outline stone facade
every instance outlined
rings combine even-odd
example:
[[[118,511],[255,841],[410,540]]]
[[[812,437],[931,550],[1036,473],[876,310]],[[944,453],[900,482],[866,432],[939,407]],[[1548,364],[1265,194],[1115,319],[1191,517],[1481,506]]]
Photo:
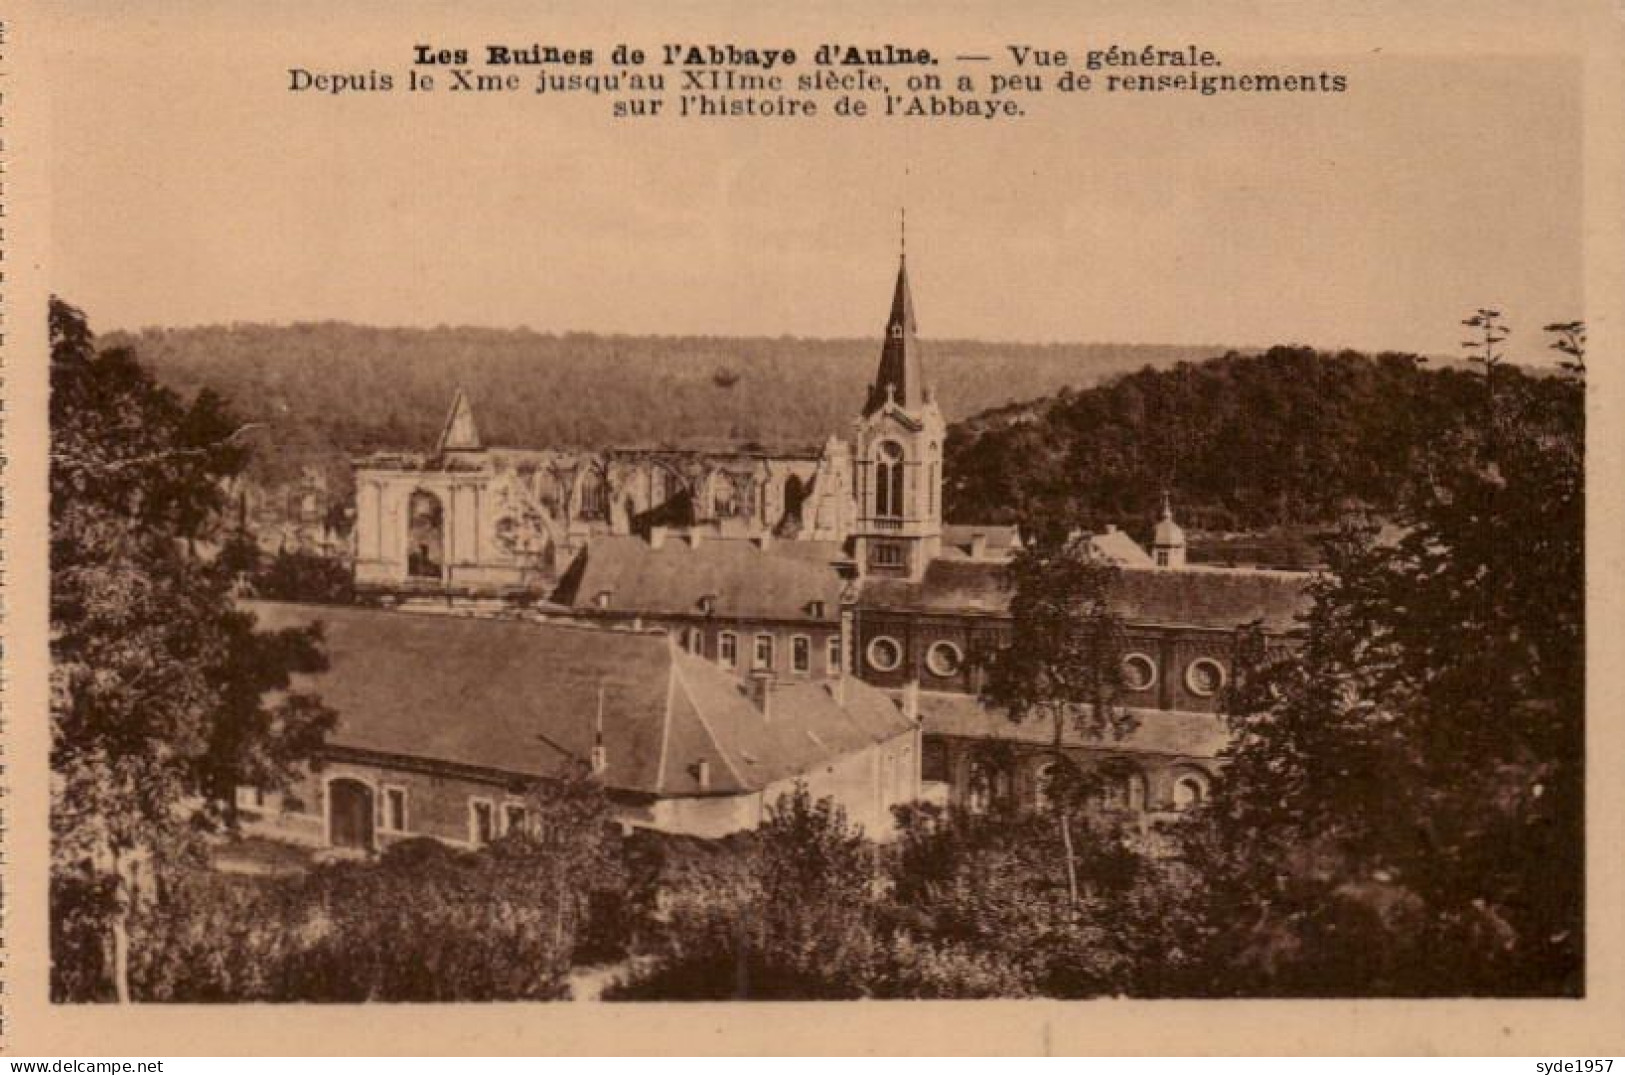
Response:
[[[920,732],[883,693],[851,677],[781,682],[770,676],[737,677],[678,647],[673,636],[651,631],[560,625],[478,616],[255,602],[249,605],[267,629],[322,623],[330,665],[307,682],[340,716],[316,767],[284,795],[264,796],[247,789],[238,802],[258,830],[313,845],[373,851],[405,838],[428,837],[459,846],[479,846],[529,821],[526,790],[569,773],[595,773],[620,824],[710,838],[754,827],[797,782],[835,801],[873,836],[883,840],[892,832],[892,808],[919,798]]]
[[[657,529],[735,539],[766,535],[785,540],[842,540],[853,524],[850,447],[834,438],[818,449],[777,451],[750,449],[713,450],[619,447],[600,450],[487,448],[477,443],[442,442],[432,453],[379,453],[356,462],[356,579],[358,588],[378,593],[548,596],[565,568],[596,536],[648,534]],[[472,428],[468,399],[459,393],[447,428]]]

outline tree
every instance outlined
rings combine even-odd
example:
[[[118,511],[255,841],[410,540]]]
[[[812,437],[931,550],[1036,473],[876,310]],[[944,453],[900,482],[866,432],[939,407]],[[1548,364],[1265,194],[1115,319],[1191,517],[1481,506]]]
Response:
[[[1493,393],[1495,372],[1505,359],[1505,351],[1498,346],[1508,338],[1510,330],[1503,320],[1500,311],[1488,308],[1479,308],[1473,315],[1460,323],[1464,326],[1478,331],[1478,336],[1462,342],[1461,346],[1470,352],[1469,361],[1483,367],[1486,381]]]
[[[638,977],[611,992],[620,999],[748,999],[767,1000],[855,998],[872,994],[879,948],[875,919],[877,870],[876,849],[829,798],[815,800],[800,783],[771,806],[761,827],[747,838],[727,846],[689,883],[669,887],[664,929],[654,938]]]
[[[216,535],[223,504],[222,482],[244,464],[237,426],[221,399],[205,390],[189,405],[156,384],[128,350],[98,351],[83,313],[56,298],[50,302],[51,379],[52,755],[53,913],[75,917],[58,932],[100,933],[105,943],[107,980],[119,1001],[129,1000],[129,914],[138,896],[150,896],[153,862],[196,853],[199,832],[230,818],[229,796],[239,782],[277,788],[318,743],[334,716],[314,698],[288,689],[292,672],[317,668],[321,659],[315,636],[261,635],[230,600],[228,573],[199,556],[200,544]],[[265,702],[265,691],[279,691],[281,701]]]
[[[1187,852],[1204,874],[1216,913],[1246,914],[1225,931],[1211,957],[1237,987],[1276,993],[1565,995],[1580,989],[1583,915],[1584,517],[1583,407],[1576,381],[1509,377],[1496,383],[1485,421],[1460,423],[1437,436],[1430,465],[1399,512],[1400,538],[1381,541],[1375,525],[1350,525],[1330,547],[1331,572],[1317,583],[1301,649],[1265,661],[1234,702],[1232,755],[1201,824],[1188,830]]]
[[[1009,642],[993,656],[982,694],[985,702],[1004,709],[1012,723],[1033,719],[1049,721],[1056,767],[1061,772],[1071,771],[1062,746],[1069,725],[1087,739],[1126,733],[1131,725],[1128,715],[1112,706],[1118,692],[1123,641],[1122,625],[1111,608],[1110,591],[1117,569],[1094,555],[1086,534],[1063,537],[1041,532],[1031,544],[1017,552],[1009,566],[1011,632]],[[1062,837],[1072,898],[1078,900],[1076,858],[1071,837],[1068,802],[1074,795],[1049,795]]]
[[[1549,346],[1567,357],[1559,365],[1570,374],[1583,379],[1586,372],[1585,360],[1586,338],[1586,327],[1584,321],[1572,321],[1546,324],[1542,330],[1552,335],[1553,339]]]

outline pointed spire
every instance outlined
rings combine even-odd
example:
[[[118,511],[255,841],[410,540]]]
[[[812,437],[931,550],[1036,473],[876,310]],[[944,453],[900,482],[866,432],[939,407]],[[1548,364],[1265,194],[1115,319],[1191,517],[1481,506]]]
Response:
[[[905,246],[900,256],[898,272],[877,377],[871,388],[863,413],[866,417],[893,401],[907,411],[917,411],[926,400],[923,370],[912,299],[907,275]],[[906,245],[906,231],[899,236]]]
[[[437,452],[464,450],[478,450],[483,447],[466,393],[460,386],[453,401],[437,445]]]

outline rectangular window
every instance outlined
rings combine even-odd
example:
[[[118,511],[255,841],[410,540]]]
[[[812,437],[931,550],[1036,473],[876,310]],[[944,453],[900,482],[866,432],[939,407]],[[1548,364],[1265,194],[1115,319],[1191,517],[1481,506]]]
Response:
[[[718,661],[721,665],[732,668],[737,666],[737,639],[735,634],[731,632],[722,632],[718,639]]]
[[[792,666],[794,672],[804,674],[810,672],[811,660],[811,642],[807,636],[795,636],[792,640]]]
[[[774,641],[773,636],[766,634],[757,634],[755,638],[753,669],[772,669],[774,658]]]
[[[396,786],[386,786],[384,790],[384,811],[383,826],[385,830],[399,833],[407,831],[407,794],[404,788]]]
[[[826,664],[828,672],[832,674],[838,673],[842,666],[842,640],[840,635],[830,635],[827,640]]]
[[[470,833],[471,841],[479,847],[491,842],[495,836],[495,818],[493,805],[489,800],[475,799],[471,801]]]
[[[690,653],[696,655],[703,655],[704,632],[698,627],[689,627],[687,631],[687,648]]]
[[[526,831],[526,824],[527,812],[524,805],[511,803],[504,806],[504,832],[509,833],[522,832]]]
[[[870,549],[870,561],[872,566],[883,567],[900,567],[905,566],[905,558],[903,546],[889,542],[875,542]]]

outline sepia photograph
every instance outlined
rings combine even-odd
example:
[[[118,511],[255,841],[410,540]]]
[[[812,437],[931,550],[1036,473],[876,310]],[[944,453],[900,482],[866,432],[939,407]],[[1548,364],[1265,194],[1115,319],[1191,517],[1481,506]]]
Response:
[[[1587,815],[1588,785],[1612,767],[1588,742],[1588,639],[1587,525],[1597,377],[1612,363],[1588,338],[1617,295],[1597,286],[1588,168],[1620,117],[1597,109],[1583,28],[1625,26],[1605,5],[1569,4],[1542,27],[1490,18],[1170,17],[1120,4],[1004,12],[983,6],[657,7],[336,7],[42,5],[25,21],[48,90],[44,294],[6,318],[45,326],[42,559],[6,565],[42,577],[43,712],[5,707],[42,742],[42,1002],[75,1019],[127,1005],[349,1006],[357,1028],[390,1006],[524,1001],[634,1020],[665,1002],[819,1001],[837,1024],[853,1001],[1069,1002],[1079,1033],[1100,1002],[1195,1001],[1216,1021],[1254,1001],[1586,1001],[1602,979],[1587,877],[1618,853],[1618,816]]]

